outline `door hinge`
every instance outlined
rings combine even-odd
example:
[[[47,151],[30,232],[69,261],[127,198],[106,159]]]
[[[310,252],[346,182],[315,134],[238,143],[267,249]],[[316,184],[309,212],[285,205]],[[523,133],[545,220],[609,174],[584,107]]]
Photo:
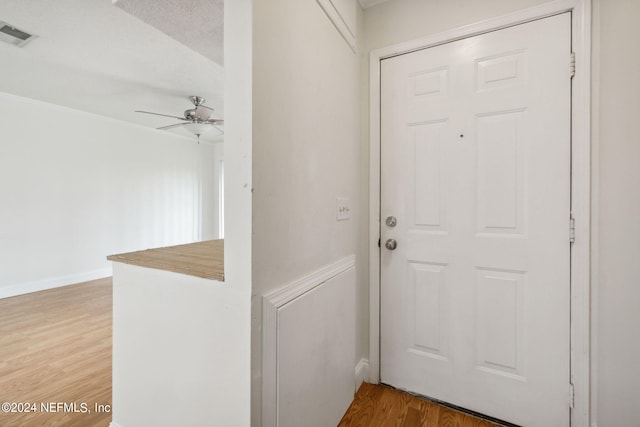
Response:
[[[569,241],[571,244],[575,243],[576,234],[575,227],[575,219],[571,213],[569,221]]]
[[[380,249],[381,245],[381,240],[379,237],[378,242],[378,246]]]
[[[575,396],[574,385],[570,383],[569,387],[569,391],[568,400],[569,408],[573,409],[575,405]]]
[[[570,78],[572,78],[575,76],[576,68],[576,64],[575,53],[573,52],[571,52],[570,57]]]

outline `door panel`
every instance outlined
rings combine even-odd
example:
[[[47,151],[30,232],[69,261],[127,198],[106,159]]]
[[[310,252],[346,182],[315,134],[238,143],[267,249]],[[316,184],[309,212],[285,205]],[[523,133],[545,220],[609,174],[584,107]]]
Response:
[[[526,426],[565,426],[569,424],[569,325],[570,93],[569,68],[571,17],[568,13],[383,60],[381,67],[381,240],[397,239],[397,250],[381,249],[381,382]],[[383,220],[390,215],[397,217],[397,225],[389,228]]]

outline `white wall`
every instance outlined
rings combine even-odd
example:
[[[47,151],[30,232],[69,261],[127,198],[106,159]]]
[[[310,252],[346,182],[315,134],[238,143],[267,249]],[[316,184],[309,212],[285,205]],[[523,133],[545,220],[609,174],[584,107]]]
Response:
[[[473,0],[392,0],[367,9],[365,13],[365,48],[367,52],[374,49],[391,45],[470,24],[547,2],[549,0],[485,0],[481,1]]]
[[[226,395],[223,400],[212,403],[217,411],[224,413],[226,419],[207,425],[234,426],[249,426],[251,418],[251,332],[252,252],[252,93],[251,78],[252,74],[253,0],[234,0],[225,3],[224,12],[225,114],[224,187],[225,231],[225,284],[216,291],[215,298],[224,305],[212,327],[224,326],[229,333],[224,340],[218,343],[219,349],[229,356],[224,364],[216,367],[222,380],[216,382],[216,387]]]
[[[593,338],[592,409],[594,426],[637,426],[640,422],[636,406],[640,398],[640,342],[635,338],[640,319],[640,312],[637,308],[640,297],[640,270],[636,267],[640,255],[640,194],[636,188],[640,180],[640,82],[640,51],[637,46],[640,34],[636,21],[640,13],[640,3],[636,0],[593,0],[593,78],[592,83],[593,141],[593,232],[592,259],[594,275],[592,279]],[[539,0],[489,0],[480,2],[472,0],[453,0],[445,2],[436,0],[393,0],[365,10],[365,47],[366,51],[440,32],[543,3]],[[363,61],[362,80],[368,82],[368,61]],[[365,126],[363,150],[368,150],[368,136]],[[363,92],[363,106],[368,109],[368,92]],[[369,313],[360,312],[364,320]]]
[[[350,254],[356,254],[359,248],[360,190],[359,58],[351,49],[315,1],[283,0],[254,0],[253,69],[253,284],[252,371],[253,425],[259,425],[261,379],[261,297],[266,293]],[[349,197],[351,206],[351,220],[336,222],[336,197]],[[357,263],[358,275],[362,271]]]
[[[354,387],[355,333],[355,273],[353,257],[348,257],[313,274],[302,281],[267,296],[263,308],[268,313],[263,328],[269,328],[264,351],[271,363],[264,365],[263,380],[271,386],[263,389],[274,409],[264,413],[263,425],[283,427],[330,427],[337,426],[353,400]]]
[[[249,424],[248,353],[249,296],[230,284],[171,272],[130,265],[116,262],[114,266],[113,287],[113,376],[112,427],[135,427],[139,426],[170,427],[245,427]]]
[[[0,192],[2,203],[0,211],[0,297],[77,282],[110,274],[110,263],[105,260],[107,255],[122,252],[213,238],[217,237],[217,189],[213,145],[198,144],[193,140],[42,102],[0,93]]]
[[[640,324],[640,270],[638,266],[640,255],[640,150],[640,52],[638,46],[640,31],[637,20],[640,15],[640,3],[636,0],[595,0],[594,5],[594,74],[593,87],[595,94],[593,106],[594,120],[594,154],[598,170],[596,185],[598,191],[596,220],[597,242],[593,259],[597,264],[597,287],[593,294],[594,304],[597,308],[597,319],[594,323],[596,338],[594,345],[597,355],[594,367],[597,383],[595,390],[598,427],[640,425],[640,416],[637,405],[640,400],[640,348],[637,329]]]

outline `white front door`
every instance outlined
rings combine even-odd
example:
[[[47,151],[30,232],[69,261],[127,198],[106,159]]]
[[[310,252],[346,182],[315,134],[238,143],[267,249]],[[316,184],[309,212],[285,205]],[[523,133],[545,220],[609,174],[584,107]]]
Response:
[[[381,66],[381,376],[382,382],[520,425],[552,427],[569,425],[570,343],[570,89],[571,15],[567,13],[383,60]]]

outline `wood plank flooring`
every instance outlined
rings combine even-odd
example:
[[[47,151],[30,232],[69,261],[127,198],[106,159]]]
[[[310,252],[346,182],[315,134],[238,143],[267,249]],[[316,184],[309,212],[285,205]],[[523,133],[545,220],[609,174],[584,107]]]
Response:
[[[0,402],[36,403],[37,413],[15,413],[0,411],[0,426],[41,426],[108,426],[111,419],[111,412],[96,412],[94,405],[111,405],[112,349],[112,281],[109,278],[0,300]],[[48,407],[59,412],[43,412]],[[84,413],[83,402],[90,413]]]
[[[96,412],[95,405],[111,406],[112,308],[112,282],[110,278],[0,300],[0,402],[36,403],[37,413],[8,413],[0,411],[0,427],[78,426],[107,427],[111,419],[111,412]],[[410,395],[385,386],[365,384],[361,387],[339,427],[495,427],[495,424]],[[46,413],[41,405],[59,411]],[[84,413],[83,403],[90,413]]]
[[[338,426],[341,427],[474,427],[494,427],[498,425],[423,399],[405,393],[386,386],[363,383],[356,395],[354,400]]]

